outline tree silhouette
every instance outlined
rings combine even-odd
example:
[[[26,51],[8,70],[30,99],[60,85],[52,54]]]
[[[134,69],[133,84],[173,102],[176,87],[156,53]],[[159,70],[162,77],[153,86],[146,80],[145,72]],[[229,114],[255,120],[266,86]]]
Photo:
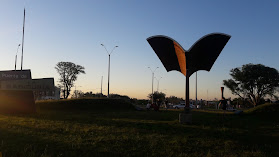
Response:
[[[278,91],[279,83],[279,73],[276,69],[265,66],[261,64],[247,64],[237,68],[232,69],[230,74],[232,77],[232,79],[224,80],[222,83],[232,91],[232,94],[237,95],[242,98],[248,98],[248,100],[251,104],[255,106],[260,104],[261,99],[268,95],[277,97],[274,94]]]
[[[182,100],[183,102],[183,98],[179,98],[175,96],[170,96],[165,98],[169,101],[167,102],[169,102],[173,104],[179,104]]]
[[[70,94],[71,89],[74,85],[74,83],[77,79],[77,75],[81,73],[85,74],[84,67],[79,65],[77,65],[71,62],[58,62],[55,68],[60,76],[59,83],[60,81],[60,86],[63,92],[63,95],[64,99],[67,99]]]
[[[159,99],[160,101],[164,101],[165,99],[166,94],[161,92],[155,91],[153,94],[153,99],[155,100]],[[152,99],[152,93],[150,93],[149,95],[148,93],[148,98],[151,99]]]

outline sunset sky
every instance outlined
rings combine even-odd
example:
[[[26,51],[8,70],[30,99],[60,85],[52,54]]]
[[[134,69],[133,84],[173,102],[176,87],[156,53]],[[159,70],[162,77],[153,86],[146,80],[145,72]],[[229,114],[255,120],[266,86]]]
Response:
[[[172,95],[185,98],[185,76],[176,71],[167,72],[162,64],[146,40],[149,36],[158,35],[164,35],[173,38],[187,50],[199,39],[206,34],[217,32],[229,34],[231,38],[214,64],[210,72],[204,71],[198,71],[198,99],[209,99],[220,98],[221,94],[220,89],[224,79],[230,79],[229,70],[249,63],[262,64],[279,69],[279,17],[279,1],[221,1],[206,1],[137,0],[85,0],[81,1],[75,0],[0,0],[0,70],[14,70],[14,63],[18,45],[22,43],[22,37],[23,11],[26,7],[25,39],[23,69],[31,69],[33,78],[54,77],[56,86],[59,77],[54,67],[60,61],[68,61],[84,66],[86,74],[79,75],[76,84],[78,90],[95,92],[100,92],[101,80],[103,75],[103,93],[107,95],[108,61],[108,55],[101,43],[110,51],[117,45],[111,56],[111,69],[110,92],[129,96],[135,98],[147,98],[148,93],[151,93],[151,72],[148,67],[154,68],[159,67],[155,72],[155,77],[160,78],[159,91],[165,92],[167,96]],[[195,99],[195,74],[190,77],[190,98]],[[18,53],[17,67],[20,68],[21,47]],[[225,97],[233,97],[229,90],[225,88]],[[154,91],[157,91],[157,82],[155,78],[154,83]]]

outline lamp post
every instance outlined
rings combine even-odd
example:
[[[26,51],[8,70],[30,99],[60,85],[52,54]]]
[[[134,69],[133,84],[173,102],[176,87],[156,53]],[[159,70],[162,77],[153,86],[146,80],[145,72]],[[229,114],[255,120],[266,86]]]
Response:
[[[155,78],[157,81],[157,92],[159,92],[159,82],[162,77],[159,78],[159,80],[156,76]]]
[[[20,45],[19,43],[17,50],[17,52],[15,58],[15,72],[16,70],[17,58],[18,50],[20,46]]]
[[[101,82],[101,96],[102,94],[102,87],[103,81],[103,77],[102,75]]]
[[[115,48],[119,47],[118,46],[114,46],[114,47],[109,54],[109,52],[108,52],[104,44],[101,44],[105,49],[109,57],[108,68],[108,96],[107,96],[109,99],[109,89],[110,75],[110,56]]]
[[[150,67],[148,67],[152,73],[152,105],[153,103],[153,88],[154,76],[154,72],[155,72],[157,68],[158,68],[160,67],[156,67],[153,71]]]

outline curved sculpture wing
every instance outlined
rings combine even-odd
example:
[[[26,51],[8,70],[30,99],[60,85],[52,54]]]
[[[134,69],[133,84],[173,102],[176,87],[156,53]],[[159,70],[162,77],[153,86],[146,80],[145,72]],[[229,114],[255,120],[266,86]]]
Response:
[[[181,45],[174,40],[173,39],[166,36],[159,35],[157,36],[153,36],[148,38],[147,40],[159,58],[166,69],[167,71],[176,70],[186,75],[186,66],[185,51],[182,47]]]
[[[199,70],[205,70],[210,71],[214,63],[225,46],[231,37],[230,35],[219,33],[213,33],[205,36],[200,39],[189,49],[189,53],[186,54],[187,60],[188,61],[187,65],[187,69],[189,69],[189,76],[190,76],[195,72]]]
[[[189,77],[195,72],[199,70],[205,70],[210,71],[214,63],[228,41],[231,36],[225,34],[219,33],[213,33],[205,36],[200,39],[190,48],[188,52],[176,41],[169,37],[160,35],[156,36],[149,37],[147,40],[163,64],[167,71],[176,70],[180,72],[186,76],[186,64],[189,73]]]

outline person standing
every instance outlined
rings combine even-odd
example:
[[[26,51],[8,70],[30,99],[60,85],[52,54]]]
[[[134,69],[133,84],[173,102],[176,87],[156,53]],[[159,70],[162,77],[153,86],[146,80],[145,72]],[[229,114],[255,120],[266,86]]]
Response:
[[[151,104],[149,101],[146,106],[146,109],[149,110],[150,110]]]
[[[168,100],[166,100],[165,103],[165,108],[168,109],[169,107]]]
[[[222,107],[222,110],[224,111],[223,114],[223,118],[225,116],[226,112],[227,105],[227,101],[223,96],[222,99],[220,101],[218,106]]]
[[[157,99],[157,101],[158,111],[159,111],[162,101],[159,99]]]

